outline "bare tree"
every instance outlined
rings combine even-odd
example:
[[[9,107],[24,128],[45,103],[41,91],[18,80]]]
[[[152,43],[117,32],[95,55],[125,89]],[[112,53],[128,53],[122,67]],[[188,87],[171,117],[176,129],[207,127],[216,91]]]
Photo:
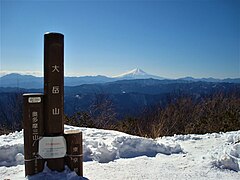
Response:
[[[90,107],[90,115],[93,121],[96,125],[97,127],[104,128],[108,128],[116,122],[116,112],[115,112],[113,103],[109,96],[105,94],[96,94],[91,106]]]

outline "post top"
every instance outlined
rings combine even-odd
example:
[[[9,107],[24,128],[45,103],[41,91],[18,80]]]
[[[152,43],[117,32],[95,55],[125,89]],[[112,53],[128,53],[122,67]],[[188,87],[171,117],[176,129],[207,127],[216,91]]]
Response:
[[[52,32],[47,32],[49,33],[45,33],[44,36],[44,45],[45,43],[47,44],[51,43],[50,44],[54,43],[61,44],[63,45],[64,37],[64,35],[60,33]]]
[[[64,39],[64,35],[60,33],[53,32],[49,32],[44,34],[44,39],[48,41],[62,41]]]
[[[63,37],[63,34],[62,33],[54,32],[47,32],[43,35],[62,35]]]

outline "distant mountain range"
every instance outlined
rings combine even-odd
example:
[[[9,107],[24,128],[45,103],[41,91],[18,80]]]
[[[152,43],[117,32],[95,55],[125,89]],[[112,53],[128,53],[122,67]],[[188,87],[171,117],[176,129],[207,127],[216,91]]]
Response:
[[[153,79],[162,80],[167,78],[165,78],[149,74],[138,68],[137,68],[128,72],[118,75],[119,76],[110,77],[98,75],[99,76],[93,76],[71,77],[65,77],[65,80],[64,85],[67,86],[76,86],[84,84],[92,84],[103,83],[112,82],[120,80],[142,79]],[[37,77],[30,75],[22,75],[14,73],[10,74],[8,74],[4,76],[0,77],[0,87],[14,87],[30,89],[37,88],[35,89],[42,88],[43,88],[43,78],[41,77]],[[175,80],[181,81],[185,81],[196,82],[200,81],[207,82],[221,82],[236,83],[240,83],[240,78],[230,79],[231,78],[225,79],[204,78],[198,79],[190,77],[186,77],[184,78],[177,79]]]
[[[236,83],[240,83],[240,78],[230,78],[222,79],[210,78],[212,77],[208,78],[199,78],[187,77],[183,77],[185,78],[180,78],[177,80],[183,80],[195,82],[201,81],[204,82],[221,82]]]
[[[64,95],[64,108],[65,114],[70,115],[70,116],[77,112],[83,111],[86,112],[92,111],[91,108],[95,106],[96,103],[107,102],[112,102],[111,108],[113,108],[118,118],[130,117],[134,116],[135,117],[139,116],[146,108],[150,108],[156,105],[164,106],[170,102],[174,101],[180,97],[185,96],[190,96],[195,100],[201,100],[201,98],[221,93],[225,94],[238,93],[240,92],[240,83],[212,82],[205,82],[201,81],[195,82],[187,80],[168,80],[146,79],[130,79],[126,80],[120,80],[112,82],[92,84],[84,84],[77,86],[65,86]],[[22,93],[33,93],[43,92],[43,88],[35,89],[29,89],[29,87],[22,88],[4,87],[0,87],[0,124],[2,119],[7,122],[14,122],[14,120],[21,118],[22,102]]]

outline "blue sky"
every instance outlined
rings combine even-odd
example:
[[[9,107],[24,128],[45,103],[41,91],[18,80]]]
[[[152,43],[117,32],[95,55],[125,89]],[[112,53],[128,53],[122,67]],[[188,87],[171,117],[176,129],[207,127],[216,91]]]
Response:
[[[200,77],[230,78],[240,77],[240,0],[202,0],[138,1],[91,1],[35,0],[1,0],[1,72],[10,72],[43,73],[43,37],[45,32],[62,32],[65,37],[65,74],[78,76],[87,75],[105,75],[110,76],[119,74],[138,67],[152,74],[170,78],[175,78],[187,76]]]

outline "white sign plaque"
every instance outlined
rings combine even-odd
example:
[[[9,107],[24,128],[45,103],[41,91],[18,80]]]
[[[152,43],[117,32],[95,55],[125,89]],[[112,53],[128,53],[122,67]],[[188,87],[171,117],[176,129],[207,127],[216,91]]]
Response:
[[[41,97],[29,97],[28,100],[29,103],[40,103],[41,101]]]
[[[45,159],[60,158],[64,157],[66,154],[66,141],[64,137],[62,136],[57,136],[53,137],[43,137],[39,142],[39,155],[43,158]]]

